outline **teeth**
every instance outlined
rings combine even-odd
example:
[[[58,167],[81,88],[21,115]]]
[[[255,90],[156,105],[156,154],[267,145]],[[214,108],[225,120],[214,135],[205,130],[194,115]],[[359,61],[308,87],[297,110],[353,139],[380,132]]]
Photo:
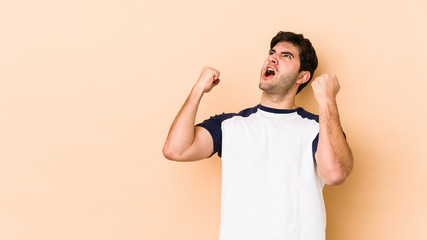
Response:
[[[270,74],[274,74],[275,73],[273,69],[270,67],[268,67],[266,72]]]
[[[275,70],[274,72],[273,68],[269,67],[267,67],[266,71],[265,76],[269,77],[270,76],[275,75]]]

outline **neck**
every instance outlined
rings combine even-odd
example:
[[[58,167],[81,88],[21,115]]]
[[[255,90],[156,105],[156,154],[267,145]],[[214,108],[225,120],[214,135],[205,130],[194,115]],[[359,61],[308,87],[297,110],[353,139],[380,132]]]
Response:
[[[297,108],[296,104],[295,103],[295,95],[293,94],[289,95],[289,94],[283,96],[277,95],[271,95],[265,92],[263,92],[261,98],[261,105],[262,105],[266,107],[278,109],[293,109]]]

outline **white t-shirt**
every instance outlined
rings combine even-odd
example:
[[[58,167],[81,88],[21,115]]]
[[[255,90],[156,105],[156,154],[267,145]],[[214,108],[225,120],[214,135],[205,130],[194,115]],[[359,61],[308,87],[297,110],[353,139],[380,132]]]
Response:
[[[197,125],[206,128],[212,136],[214,144],[214,153],[218,153],[222,160],[222,192],[220,240],[325,240],[326,217],[322,192],[324,184],[317,172],[314,155],[316,151],[319,131],[318,116],[310,113],[301,108],[290,110],[273,109],[260,105],[247,109],[235,114],[222,114],[214,116]]]

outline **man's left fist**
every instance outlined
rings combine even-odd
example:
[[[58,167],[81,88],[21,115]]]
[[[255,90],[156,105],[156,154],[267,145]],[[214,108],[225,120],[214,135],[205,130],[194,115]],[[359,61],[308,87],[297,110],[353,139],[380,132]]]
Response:
[[[311,85],[316,99],[319,104],[323,103],[325,101],[335,101],[335,98],[340,89],[340,86],[337,78],[335,74],[331,74],[327,73],[319,76],[315,79],[312,81]]]

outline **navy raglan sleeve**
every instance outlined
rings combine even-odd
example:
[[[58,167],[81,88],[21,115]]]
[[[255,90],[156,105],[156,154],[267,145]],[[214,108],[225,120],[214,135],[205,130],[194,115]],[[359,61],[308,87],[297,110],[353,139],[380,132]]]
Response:
[[[206,120],[201,123],[197,124],[196,126],[202,127],[208,130],[208,131],[212,137],[213,141],[213,151],[211,155],[211,156],[215,154],[216,152],[221,158],[222,140],[222,131],[221,126],[223,121],[227,119],[232,117],[234,114],[227,114],[223,113],[218,115],[213,116]]]
[[[316,160],[315,157],[315,153],[317,152],[317,148],[318,144],[319,135],[318,133],[312,143],[312,149],[313,159]]]

